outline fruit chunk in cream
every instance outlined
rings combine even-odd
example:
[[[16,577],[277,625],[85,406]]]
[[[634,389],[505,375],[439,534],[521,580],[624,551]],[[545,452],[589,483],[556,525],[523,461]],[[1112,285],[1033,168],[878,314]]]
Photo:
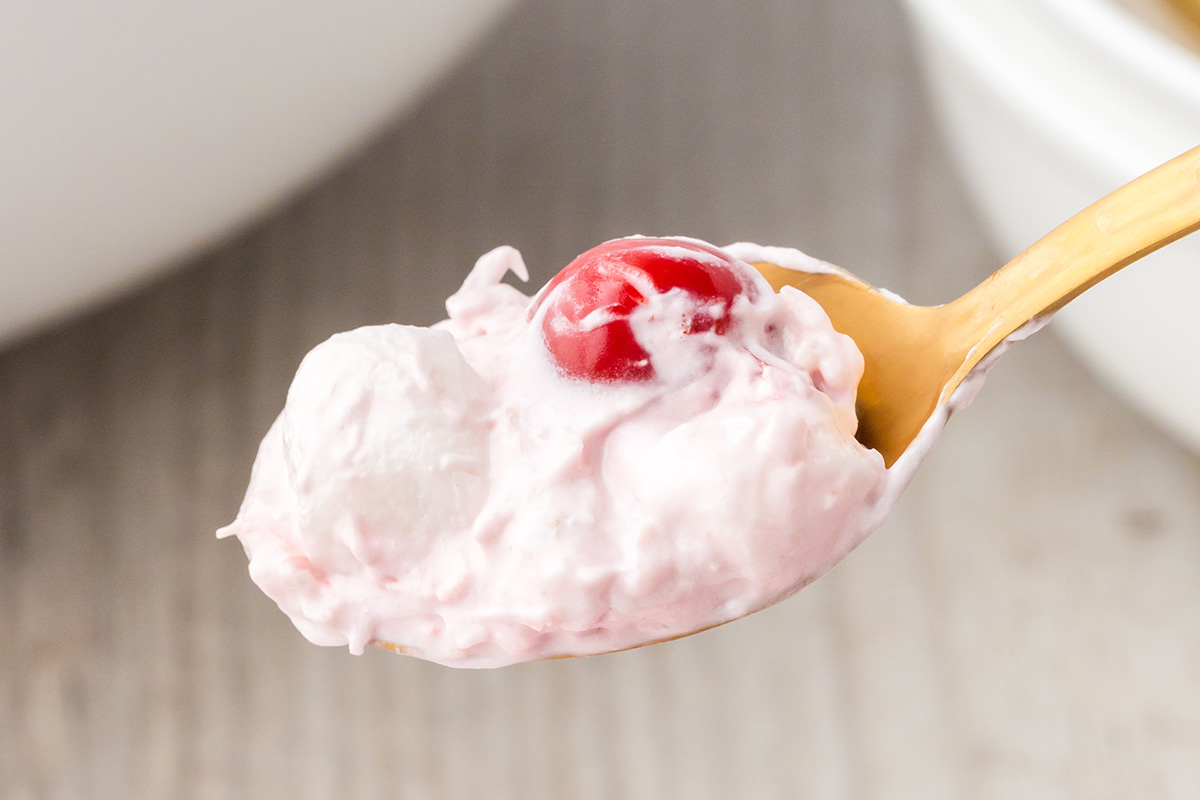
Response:
[[[422,658],[454,666],[488,667],[556,656],[602,653],[687,634],[737,618],[784,598],[829,569],[881,522],[896,492],[880,455],[855,441],[854,399],[863,361],[851,340],[835,332],[817,303],[793,288],[776,294],[746,261],[767,258],[804,269],[823,266],[797,252],[744,244],[721,249],[690,238],[632,238],[609,242],[580,256],[533,298],[500,281],[507,271],[528,278],[518,252],[502,247],[483,256],[447,305],[449,319],[430,328],[386,324],[338,334],[309,353],[300,365],[282,413],[263,440],[239,517],[219,534],[239,536],[249,556],[251,576],[312,642],[360,651],[369,643],[386,643]]]

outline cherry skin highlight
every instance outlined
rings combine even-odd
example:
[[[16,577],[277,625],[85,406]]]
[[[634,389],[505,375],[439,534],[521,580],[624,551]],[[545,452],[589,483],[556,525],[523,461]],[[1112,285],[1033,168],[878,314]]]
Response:
[[[630,382],[651,380],[656,375],[650,356],[636,340],[629,318],[632,312],[654,295],[680,289],[691,302],[683,319],[664,324],[679,324],[684,335],[710,330],[723,335],[730,321],[729,311],[736,297],[745,293],[753,299],[756,288],[746,272],[748,267],[717,248],[694,240],[663,238],[629,238],[610,241],[581,254],[548,283],[530,308],[531,318],[544,303],[547,307],[542,322],[543,339],[552,361],[565,376],[599,382]]]

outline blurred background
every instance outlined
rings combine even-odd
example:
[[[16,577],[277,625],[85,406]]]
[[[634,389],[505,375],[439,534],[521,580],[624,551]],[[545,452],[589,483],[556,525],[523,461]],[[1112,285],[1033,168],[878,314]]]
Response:
[[[125,1],[89,17],[73,3],[17,1],[0,10],[0,589],[0,798],[1193,798],[1200,795],[1200,380],[1195,357],[1200,276],[1196,243],[1180,242],[1101,287],[1003,359],[973,407],[955,419],[889,522],[831,574],[781,606],[688,640],[616,655],[479,672],[452,670],[372,650],[361,657],[308,644],[249,580],[240,546],[212,535],[236,513],[258,442],[279,409],[300,356],[337,330],[390,321],[431,324],[478,254],[502,243],[520,248],[538,286],[576,254],[605,239],[638,232],[795,246],[924,304],[951,300],[1088,201],[1200,141],[1200,58],[1186,0],[550,0],[297,4],[215,2],[181,12]]]

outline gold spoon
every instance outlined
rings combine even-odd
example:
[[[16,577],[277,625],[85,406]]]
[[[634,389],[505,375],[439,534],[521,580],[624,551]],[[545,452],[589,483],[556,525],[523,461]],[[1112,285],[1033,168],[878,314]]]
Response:
[[[968,293],[948,304],[932,307],[908,305],[843,271],[834,273],[804,273],[767,263],[754,264],[777,291],[784,285],[796,287],[820,302],[838,331],[851,336],[864,356],[865,369],[858,393],[859,441],[881,453],[890,467],[909,446],[932,414],[949,400],[953,392],[988,353],[1026,323],[1049,315],[1091,286],[1154,250],[1200,228],[1200,150],[1199,146],[1128,183],[1064,222]]]
[[[806,292],[822,305],[837,330],[851,336],[864,356],[865,368],[858,392],[859,441],[880,451],[889,467],[908,448],[924,425],[987,354],[1023,325],[1052,313],[1091,286],[1152,251],[1200,228],[1200,150],[1199,146],[1127,184],[1063,223],[961,298],[939,307],[911,306],[845,272],[805,273],[768,263],[753,264],[777,291],[786,284]],[[370,644],[395,653],[408,653],[404,644],[376,640]],[[626,650],[657,643],[664,639],[634,645]],[[681,638],[701,631],[692,631],[669,638]]]

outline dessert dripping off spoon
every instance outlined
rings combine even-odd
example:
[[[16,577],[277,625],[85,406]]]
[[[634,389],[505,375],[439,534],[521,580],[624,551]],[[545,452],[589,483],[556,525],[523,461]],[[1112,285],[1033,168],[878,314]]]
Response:
[[[1024,325],[1046,317],[1095,284],[1142,257],[1200,227],[1200,150],[1199,146],[1128,183],[1064,222],[962,297],[940,306],[916,306],[907,304],[842,270],[807,274],[768,263],[754,264],[777,291],[784,285],[796,287],[819,302],[838,331],[850,336],[863,354],[865,367],[858,393],[859,441],[881,453],[890,467],[912,443],[928,419],[949,401],[954,392],[986,355]]]

